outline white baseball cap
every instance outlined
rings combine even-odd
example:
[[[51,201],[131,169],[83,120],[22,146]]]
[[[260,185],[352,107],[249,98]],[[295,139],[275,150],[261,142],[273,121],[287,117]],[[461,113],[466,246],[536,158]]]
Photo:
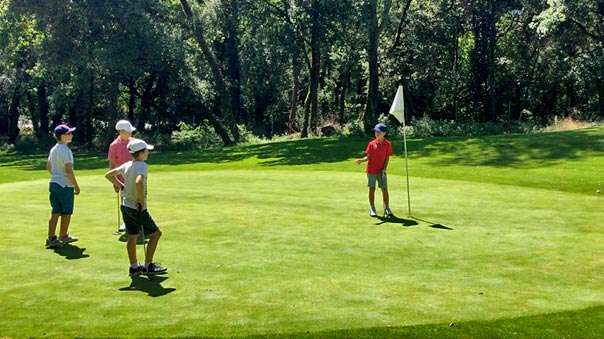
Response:
[[[132,133],[137,129],[127,120],[119,120],[116,124],[115,129],[119,131],[122,130]]]
[[[131,138],[129,142],[128,143],[127,147],[130,153],[134,153],[144,149],[153,150],[155,146],[147,144],[144,140],[135,138]]]

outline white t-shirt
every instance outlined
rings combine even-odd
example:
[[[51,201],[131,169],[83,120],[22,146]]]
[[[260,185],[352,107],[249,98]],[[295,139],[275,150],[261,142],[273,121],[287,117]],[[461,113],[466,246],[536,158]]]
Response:
[[[144,176],[144,188],[143,190],[145,198],[147,194],[147,174],[148,164],[143,161],[129,161],[117,167],[116,169],[124,178],[124,189],[122,195],[124,197],[123,201],[123,205],[133,209],[137,209],[138,193],[136,186],[136,178],[139,174]],[[146,203],[146,199],[144,199],[145,203],[143,210],[147,209]]]
[[[50,162],[52,175],[50,181],[52,183],[56,183],[63,187],[74,187],[74,186],[70,179],[66,176],[65,164],[69,163],[72,164],[72,170],[74,161],[72,152],[68,146],[64,144],[57,143],[49,152],[48,161]]]

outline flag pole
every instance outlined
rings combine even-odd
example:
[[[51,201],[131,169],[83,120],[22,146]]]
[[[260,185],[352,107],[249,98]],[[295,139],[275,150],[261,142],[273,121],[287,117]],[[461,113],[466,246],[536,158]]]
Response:
[[[405,160],[406,174],[407,199],[408,205],[408,217],[411,217],[410,190],[409,185],[408,155],[407,150],[406,131],[404,111],[405,111],[404,102],[404,95],[403,86],[399,85],[393,102],[389,112],[392,115],[403,125],[404,153]]]
[[[408,211],[408,217],[411,217],[411,212],[410,195],[409,180],[408,159],[407,152],[406,131],[405,126],[403,126],[404,149],[405,162],[406,170],[406,183],[407,191]]]

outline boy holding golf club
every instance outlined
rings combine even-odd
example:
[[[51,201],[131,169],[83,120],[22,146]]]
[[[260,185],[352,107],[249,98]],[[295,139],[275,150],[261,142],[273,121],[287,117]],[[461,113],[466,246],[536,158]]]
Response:
[[[357,165],[367,161],[366,171],[369,190],[368,196],[370,205],[370,217],[377,217],[375,205],[375,199],[376,181],[381,189],[384,208],[384,214],[388,217],[394,216],[389,207],[389,194],[387,186],[387,179],[386,170],[388,166],[390,156],[392,156],[392,144],[385,138],[387,131],[387,127],[384,123],[379,123],[374,127],[375,139],[369,142],[366,148],[366,156],[356,160]]]
[[[150,151],[155,147],[140,139],[131,138],[127,145],[129,151],[133,159],[107,172],[104,177],[123,192],[123,201],[121,207],[122,216],[128,236],[126,245],[130,263],[129,276],[166,274],[168,269],[153,262],[153,258],[162,233],[148,212],[146,202],[148,165],[146,161]],[[137,240],[139,232],[149,235],[148,247],[143,243],[145,255],[145,263],[142,267],[138,261],[136,251]]]
[[[68,243],[77,241],[78,238],[70,235],[68,231],[74,206],[74,195],[79,195],[80,189],[73,170],[74,161],[72,152],[67,145],[72,141],[73,136],[72,132],[76,129],[64,124],[60,124],[54,130],[53,134],[57,144],[50,150],[46,167],[51,176],[49,187],[49,199],[51,204],[52,210],[48,223],[48,236],[46,242],[46,248],[58,248]],[[60,228],[59,239],[56,235],[56,228],[60,218]]]
[[[110,144],[108,152],[109,168],[111,170],[133,159],[132,158],[127,148],[128,141],[132,137],[132,133],[137,129],[127,120],[120,120],[116,123],[115,128],[118,131],[118,135],[114,141]],[[113,187],[117,195],[118,205],[118,226],[117,230],[114,234],[118,234],[125,231],[125,224],[120,222],[120,206],[122,200],[119,187],[115,186]],[[119,179],[123,181],[123,177]]]

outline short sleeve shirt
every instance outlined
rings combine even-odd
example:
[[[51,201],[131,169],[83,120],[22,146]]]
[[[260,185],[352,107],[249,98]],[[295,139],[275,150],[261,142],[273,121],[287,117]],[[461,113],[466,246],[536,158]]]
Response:
[[[368,143],[365,153],[369,156],[369,160],[366,167],[366,174],[378,174],[384,167],[386,161],[388,157],[393,155],[392,150],[392,145],[386,138],[380,143],[377,138]]]
[[[124,178],[124,185],[123,198],[124,196],[123,204],[128,207],[133,209],[137,209],[138,193],[136,186],[136,178],[139,174],[144,176],[144,188],[143,190],[145,198],[147,194],[147,178],[148,164],[143,161],[129,161],[117,167],[116,169]],[[143,209],[147,208],[146,204]]]
[[[49,152],[48,161],[50,162],[52,175],[51,176],[50,183],[55,183],[63,187],[75,187],[71,181],[66,174],[65,164],[69,163],[73,165],[74,161],[73,154],[69,147],[64,144],[57,143]]]
[[[108,154],[108,159],[115,161],[116,167],[121,165],[127,162],[132,160],[131,154],[129,152],[127,148],[128,141],[123,141],[119,136],[110,144]]]

